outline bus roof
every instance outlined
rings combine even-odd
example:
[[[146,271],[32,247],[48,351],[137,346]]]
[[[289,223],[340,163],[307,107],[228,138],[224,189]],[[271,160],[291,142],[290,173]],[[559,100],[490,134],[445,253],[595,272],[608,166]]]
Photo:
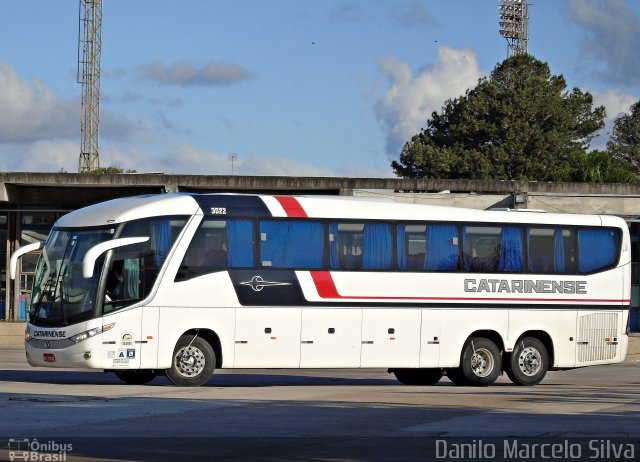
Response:
[[[543,213],[515,213],[511,211],[491,211],[431,205],[405,203],[385,200],[345,196],[283,196],[216,193],[211,194],[170,193],[165,194],[138,196],[115,199],[76,210],[60,218],[54,225],[59,228],[99,226],[156,216],[192,215],[199,214],[227,217],[273,217],[378,220],[467,222],[552,224],[625,226],[624,220],[617,217],[594,215]]]

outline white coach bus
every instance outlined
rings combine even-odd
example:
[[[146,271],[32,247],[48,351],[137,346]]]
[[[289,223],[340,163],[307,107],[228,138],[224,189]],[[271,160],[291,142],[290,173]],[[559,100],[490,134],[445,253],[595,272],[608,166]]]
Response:
[[[44,243],[28,245],[12,255],[11,268],[13,275],[19,256],[41,247],[26,330],[26,356],[32,366],[93,368],[111,371],[126,383],[143,385],[162,373],[179,386],[203,385],[217,368],[387,368],[404,384],[431,385],[446,375],[457,385],[490,386],[503,371],[518,385],[539,384],[548,371],[624,361],[627,349],[630,295],[630,237],[624,220],[612,216],[483,211],[350,198],[178,193],[118,199],[80,209],[58,219]]]

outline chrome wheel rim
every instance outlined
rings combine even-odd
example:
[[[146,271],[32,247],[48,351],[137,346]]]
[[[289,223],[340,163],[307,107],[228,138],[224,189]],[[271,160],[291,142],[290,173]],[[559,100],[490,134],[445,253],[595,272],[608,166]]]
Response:
[[[206,362],[204,354],[200,349],[193,346],[187,346],[178,350],[175,355],[174,360],[176,366],[176,370],[182,377],[191,378],[198,376],[204,370]]]
[[[518,365],[521,372],[527,376],[531,377],[537,374],[541,370],[542,362],[540,352],[536,349],[530,346],[528,346],[522,350],[518,357]]]
[[[471,368],[474,374],[479,377],[485,377],[491,374],[493,370],[495,362],[493,356],[489,350],[484,348],[476,349],[471,359]]]

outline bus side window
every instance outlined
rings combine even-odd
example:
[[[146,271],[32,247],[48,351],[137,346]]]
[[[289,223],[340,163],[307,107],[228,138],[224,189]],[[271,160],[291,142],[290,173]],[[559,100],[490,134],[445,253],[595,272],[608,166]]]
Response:
[[[579,273],[584,274],[602,270],[613,265],[617,262],[620,246],[620,234],[617,230],[598,228],[591,229],[582,229],[578,230],[579,263]]]
[[[426,236],[426,225],[400,224],[396,228],[397,240],[397,260],[398,268],[402,270],[417,271],[422,270],[424,266],[427,245]]]
[[[181,280],[230,268],[241,267],[254,267],[253,246],[253,221],[244,219],[221,220],[205,219],[196,232],[190,243],[175,280]]]
[[[317,269],[322,267],[324,252],[324,227],[322,223],[310,221],[288,221],[264,220],[260,223],[260,234],[261,238],[260,249],[261,266],[279,268],[300,268]]]
[[[108,312],[134,303],[148,296],[169,253],[178,235],[186,223],[186,219],[181,217],[156,217],[128,222],[119,237],[150,236],[148,241],[115,249],[108,272],[108,278],[105,289],[105,300],[104,311]]]
[[[424,264],[424,269],[434,271],[453,271],[457,270],[459,257],[458,246],[458,227],[454,225],[436,224],[427,225],[427,239],[426,254]]]
[[[568,229],[544,227],[546,228],[527,228],[527,244],[526,244],[528,256],[527,262],[528,271],[536,273],[554,273],[565,274],[575,272],[575,247],[573,237],[574,233]]]
[[[392,242],[391,225],[384,223],[331,223],[329,227],[330,231],[330,268],[335,269],[355,270],[362,269],[390,269],[392,261]]]
[[[364,234],[364,224],[338,223],[330,223],[329,227],[330,233],[329,239],[330,243],[330,267],[333,269],[357,270],[362,268],[362,261]]]
[[[499,261],[499,250],[501,227],[476,226],[463,226],[464,267],[465,271],[476,272],[497,272]]]
[[[463,230],[464,248],[464,266],[466,271],[477,272],[521,272],[523,268],[522,233],[518,226],[464,226]]]

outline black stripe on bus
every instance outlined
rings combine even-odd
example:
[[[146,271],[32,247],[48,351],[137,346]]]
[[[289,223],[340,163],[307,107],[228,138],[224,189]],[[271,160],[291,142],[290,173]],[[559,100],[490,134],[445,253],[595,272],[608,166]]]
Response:
[[[271,217],[272,215],[262,199],[257,196],[243,195],[193,194],[192,196],[196,201],[206,216],[235,217]]]

